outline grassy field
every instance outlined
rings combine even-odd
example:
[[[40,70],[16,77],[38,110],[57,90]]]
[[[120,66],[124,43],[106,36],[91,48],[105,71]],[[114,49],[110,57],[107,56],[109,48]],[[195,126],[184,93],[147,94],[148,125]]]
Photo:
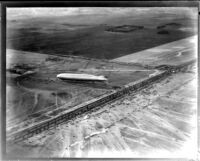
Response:
[[[197,26],[194,19],[188,16],[169,12],[163,13],[151,11],[152,12],[136,14],[132,13],[122,15],[103,15],[99,14],[95,15],[61,16],[59,18],[51,17],[44,17],[14,20],[9,20],[7,27],[7,48],[25,51],[31,51],[41,53],[57,55],[72,55],[104,59],[111,59],[146,49],[160,45],[169,42],[181,39],[195,34]],[[111,28],[124,25],[142,26],[143,28],[129,32],[113,32],[107,31],[107,28]],[[162,30],[166,30],[168,34],[162,34]]]

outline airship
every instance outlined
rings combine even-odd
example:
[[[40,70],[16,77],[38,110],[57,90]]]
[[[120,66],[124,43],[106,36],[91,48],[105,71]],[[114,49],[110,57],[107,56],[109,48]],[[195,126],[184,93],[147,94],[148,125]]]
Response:
[[[108,79],[106,78],[105,77],[101,75],[102,76],[98,76],[89,74],[82,74],[66,73],[60,73],[62,74],[58,74],[57,77],[58,78],[64,80],[84,81],[105,81]]]

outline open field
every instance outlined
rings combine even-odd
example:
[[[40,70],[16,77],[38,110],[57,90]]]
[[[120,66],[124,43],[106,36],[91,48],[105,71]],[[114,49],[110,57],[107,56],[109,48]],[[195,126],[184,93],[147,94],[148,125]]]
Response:
[[[28,18],[8,19],[7,38],[7,48],[25,51],[37,52],[40,53],[58,55],[72,55],[103,59],[112,59],[143,50],[191,36],[197,33],[197,24],[195,20],[198,17],[190,17],[187,12],[180,11],[180,13],[173,9],[165,9],[165,13],[160,9],[156,8],[155,10],[148,10],[148,12],[140,12],[134,9],[122,14],[118,14],[112,13],[112,8],[109,14],[99,9],[99,13],[94,16],[93,14],[61,16],[58,18],[54,16]],[[142,29],[137,29],[130,32],[111,32],[106,30],[109,28],[118,28],[121,26],[140,26]],[[164,31],[168,34],[162,34],[163,29]]]
[[[59,8],[54,15],[53,8],[43,9],[36,8],[28,10],[24,8],[7,9],[7,39],[6,62],[6,151],[8,156],[21,158],[30,157],[50,158],[54,157],[59,158],[95,157],[144,158],[172,158],[192,158],[196,156],[197,132],[197,88],[197,20],[195,8],[182,8],[176,7],[164,8],[117,8],[83,8],[73,9]],[[105,76],[108,80],[103,82],[76,82],[59,80],[56,76],[61,73],[79,73]]]
[[[160,156],[184,156],[181,152],[186,151],[188,147],[193,146],[196,142],[196,137],[194,133],[196,129],[195,119],[196,113],[196,76],[195,71],[196,67],[193,68],[189,67],[187,71],[175,74],[156,84],[135,94],[131,94],[124,98],[107,105],[96,111],[72,120],[47,131],[45,131],[26,140],[15,144],[9,142],[7,148],[8,154],[12,156],[20,155],[25,156],[32,157],[37,154],[40,157],[107,157],[111,157],[120,153],[120,157],[149,157],[155,154],[160,153]],[[7,127],[8,133],[26,126],[55,116],[64,110],[59,108],[63,104],[67,104],[67,108],[73,107],[78,101],[78,104],[96,97],[105,93],[122,87],[128,83],[153,74],[157,72],[156,70],[149,70],[137,63],[129,64],[103,60],[91,59],[69,56],[65,57],[51,56],[43,54],[32,53],[7,49],[7,69],[19,69],[7,71],[8,88],[13,87],[7,91],[10,99],[7,103]],[[106,75],[109,80],[106,84],[97,85],[95,84],[75,84],[61,81],[55,78],[57,72],[73,72]],[[16,73],[23,68],[34,70],[36,73],[15,82]],[[182,61],[175,61],[175,66],[190,60],[185,55]],[[192,52],[196,49],[193,45]],[[185,53],[190,56],[193,53]],[[21,92],[22,96],[16,95]],[[196,58],[192,56],[191,61]],[[164,57],[161,63],[165,62]],[[142,58],[145,61],[146,56]],[[173,56],[172,52],[169,56]],[[121,79],[122,77],[127,79]]]
[[[157,72],[153,70],[148,70],[138,65],[132,65],[115,63],[111,63],[107,61],[87,59],[76,57],[63,57],[51,56],[43,54],[32,53],[8,49],[7,52],[7,131],[10,133],[20,129],[56,116],[62,112],[82,103],[93,99],[117,89],[121,88],[128,83],[136,81]],[[76,83],[64,81],[57,79],[56,75],[63,72],[80,73],[85,73],[97,75],[103,75],[108,78],[108,82],[94,82],[88,83],[84,82]],[[23,74],[30,70],[36,72],[28,76],[23,76]]]
[[[190,37],[176,41],[162,45],[152,48],[139,52],[138,52],[124,56],[114,59],[112,60],[118,62],[135,63],[139,63],[139,64],[151,66],[168,65],[174,66],[182,64],[186,62],[188,62],[197,58],[197,35]]]
[[[196,89],[195,91],[196,79],[195,74],[189,73],[178,73],[154,85],[135,94],[131,94],[124,98],[105,106],[101,109],[97,111],[70,121],[70,122],[59,126],[54,129],[42,133],[15,145],[8,145],[8,153],[12,155],[35,156],[37,153],[37,157],[113,157],[113,153],[117,157],[159,157],[160,154],[163,157],[175,157],[194,155],[192,154],[184,153],[190,146],[194,148],[196,143],[195,129],[196,99]]]

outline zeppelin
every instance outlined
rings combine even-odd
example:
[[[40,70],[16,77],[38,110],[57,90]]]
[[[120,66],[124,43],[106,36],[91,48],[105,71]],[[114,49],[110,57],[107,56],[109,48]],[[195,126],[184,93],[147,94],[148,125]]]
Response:
[[[81,74],[65,73],[60,73],[62,74],[58,74],[57,77],[57,78],[67,80],[87,81],[105,81],[108,79],[103,76],[97,76],[89,74]]]

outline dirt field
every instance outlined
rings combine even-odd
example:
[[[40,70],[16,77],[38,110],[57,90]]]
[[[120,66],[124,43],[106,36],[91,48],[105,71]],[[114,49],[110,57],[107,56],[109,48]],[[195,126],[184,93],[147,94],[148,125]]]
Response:
[[[173,75],[162,81],[146,89],[141,91],[136,94],[132,94],[124,98],[106,106],[99,110],[85,116],[80,116],[80,117],[49,131],[44,132],[39,135],[17,144],[7,146],[8,154],[21,156],[38,157],[123,157],[181,157],[189,157],[194,155],[196,142],[196,117],[196,79],[195,74],[189,73],[179,73]],[[191,153],[187,153],[189,149]]]

